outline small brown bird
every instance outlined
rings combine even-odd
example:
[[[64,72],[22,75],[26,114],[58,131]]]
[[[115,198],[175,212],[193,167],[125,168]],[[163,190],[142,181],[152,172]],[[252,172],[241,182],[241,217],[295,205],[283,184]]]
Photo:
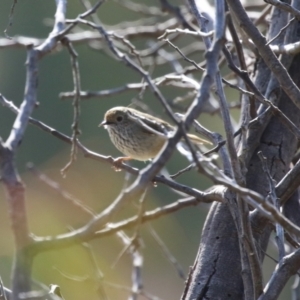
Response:
[[[106,112],[103,122],[99,126],[104,126],[108,131],[111,140],[115,147],[127,156],[125,157],[121,157],[116,160],[119,162],[132,159],[144,161],[154,158],[159,152],[168,138],[169,133],[174,131],[176,129],[167,122],[132,108],[124,107],[114,107]],[[191,134],[187,134],[193,144],[204,144],[202,143],[212,144],[208,141]]]

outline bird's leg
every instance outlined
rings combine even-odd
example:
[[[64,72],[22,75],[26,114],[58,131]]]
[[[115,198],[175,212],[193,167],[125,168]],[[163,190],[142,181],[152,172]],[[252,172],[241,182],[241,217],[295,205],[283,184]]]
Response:
[[[121,169],[120,167],[124,161],[132,160],[132,158],[130,157],[119,157],[115,159],[114,158],[113,167],[117,173],[118,172],[122,170]]]

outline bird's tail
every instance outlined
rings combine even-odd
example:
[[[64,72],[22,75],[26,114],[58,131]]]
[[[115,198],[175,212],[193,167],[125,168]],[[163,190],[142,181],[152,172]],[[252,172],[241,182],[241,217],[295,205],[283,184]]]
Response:
[[[192,134],[188,134],[188,136],[190,139],[192,143],[197,144],[208,144],[212,145],[213,144],[209,141],[205,139],[204,139]]]

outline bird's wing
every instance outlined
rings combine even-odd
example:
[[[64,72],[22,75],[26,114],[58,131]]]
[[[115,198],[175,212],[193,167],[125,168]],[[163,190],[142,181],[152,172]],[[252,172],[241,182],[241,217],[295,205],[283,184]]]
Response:
[[[167,136],[168,128],[164,125],[166,124],[157,121],[153,118],[151,118],[147,117],[142,114],[137,115],[130,111],[128,115],[131,120],[139,124],[143,129],[145,133],[154,134],[161,135],[159,136],[165,137]]]
[[[170,132],[174,131],[174,129],[171,125],[164,121],[147,114],[139,112],[139,114],[135,114],[134,111],[129,111],[128,114],[130,119],[135,122],[139,124],[141,126],[145,133],[159,135],[165,138],[167,138],[168,137]],[[192,134],[188,134],[188,136],[194,144],[212,144],[211,142]]]

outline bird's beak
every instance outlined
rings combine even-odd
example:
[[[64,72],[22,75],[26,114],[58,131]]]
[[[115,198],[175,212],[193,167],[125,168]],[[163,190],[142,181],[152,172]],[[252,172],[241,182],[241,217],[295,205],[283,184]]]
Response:
[[[108,125],[108,122],[105,120],[104,120],[97,126],[99,127],[103,126]]]

